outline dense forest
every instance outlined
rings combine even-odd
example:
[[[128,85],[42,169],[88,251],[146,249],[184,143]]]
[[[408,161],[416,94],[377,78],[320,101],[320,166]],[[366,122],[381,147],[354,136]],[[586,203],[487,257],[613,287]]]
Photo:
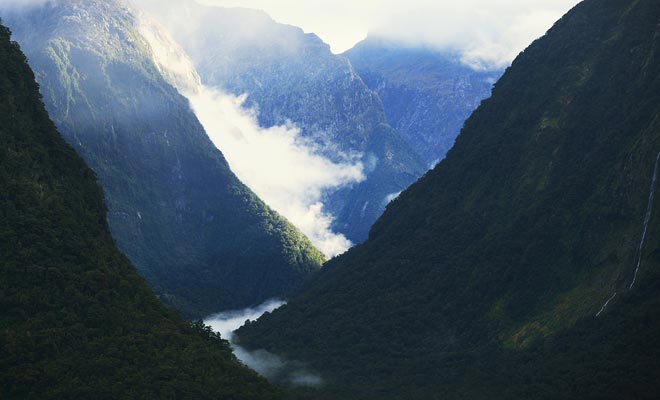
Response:
[[[45,110],[34,76],[17,44],[10,41],[10,30],[0,25],[0,310],[0,399],[115,399],[122,398],[197,399],[276,399],[278,392],[236,360],[226,342],[201,323],[188,323],[162,304],[115,246],[106,221],[106,211],[95,175],[60,136]]]
[[[656,0],[586,0],[563,17],[550,31],[521,54],[494,87],[493,95],[471,116],[446,159],[389,205],[383,217],[375,224],[366,243],[329,262],[312,284],[283,308],[238,331],[242,345],[262,348],[308,364],[322,374],[328,385],[320,392],[312,392],[309,398],[430,399],[652,399],[660,393],[660,291],[660,213],[654,193],[660,137],[660,8]]]
[[[122,0],[66,0],[11,10],[0,30],[0,399],[451,400],[657,399],[660,392],[660,128],[660,9],[658,0],[584,0],[517,57],[465,125],[445,160],[389,203],[363,243],[327,262],[309,240],[241,183],[205,132],[187,101],[170,83],[132,5]],[[251,101],[264,103],[262,125],[280,124],[296,111],[305,137],[320,140],[343,135],[345,151],[358,150],[388,158],[389,148],[404,146],[366,182],[381,195],[390,192],[391,176],[413,180],[421,160],[388,123],[378,93],[407,103],[431,101],[416,89],[424,78],[411,72],[416,66],[399,61],[413,54],[421,68],[446,62],[424,52],[396,50],[389,62],[372,53],[387,74],[376,77],[371,91],[348,61],[333,54],[317,36],[277,23],[263,13],[236,9],[209,10],[193,4],[192,26],[183,51],[164,30],[155,32],[176,56],[190,50],[206,81],[232,82],[237,93],[257,88]],[[279,294],[288,296],[286,305],[240,327],[230,343],[196,318],[231,308],[246,307]],[[366,212],[370,194],[356,186],[330,194],[342,225],[361,213],[365,221],[381,212]],[[226,327],[255,309],[226,312]],[[214,70],[212,64],[223,60],[223,49],[235,52],[225,69]],[[429,142],[416,150],[429,161],[431,148],[446,144]],[[231,349],[250,365],[258,366],[271,383],[241,363]],[[367,231],[361,223],[351,238],[362,240]],[[283,56],[275,45],[300,51]],[[187,9],[172,7],[179,20]],[[452,86],[436,79],[434,89]],[[158,8],[161,2],[142,0]]]

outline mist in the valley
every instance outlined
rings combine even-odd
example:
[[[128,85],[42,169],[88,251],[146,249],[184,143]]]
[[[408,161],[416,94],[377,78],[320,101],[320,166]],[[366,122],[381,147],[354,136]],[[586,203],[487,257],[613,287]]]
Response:
[[[325,191],[358,182],[364,179],[362,163],[358,160],[344,163],[336,163],[320,155],[313,143],[301,137],[299,129],[292,125],[263,128],[259,126],[255,112],[243,107],[244,97],[237,97],[204,86],[200,91],[187,95],[196,114],[204,126],[211,139],[224,154],[236,175],[268,204],[296,225],[329,258],[346,251],[352,245],[345,237],[332,231],[333,216],[325,212],[322,200]]]
[[[384,201],[386,205],[395,200],[401,195],[402,191],[397,192],[393,193],[392,193],[386,196]]]
[[[365,177],[359,155],[348,156],[339,162],[330,160],[321,154],[316,144],[300,135],[300,130],[293,124],[264,128],[259,126],[256,111],[244,106],[245,96],[236,96],[225,93],[219,89],[202,85],[193,64],[182,49],[175,43],[158,23],[143,15],[140,30],[152,49],[154,59],[165,77],[183,94],[190,100],[191,106],[212,141],[222,152],[236,175],[272,208],[284,216],[309,237],[313,244],[327,256],[332,257],[345,251],[353,244],[342,235],[332,231],[332,225],[334,217],[326,211],[322,200],[326,192],[362,181]]]
[[[266,378],[274,382],[283,383],[296,386],[307,386],[316,387],[323,384],[323,378],[309,370],[301,363],[288,360],[262,349],[250,351],[234,343],[234,331],[244,325],[246,321],[254,321],[267,312],[272,312],[286,303],[276,299],[271,299],[256,307],[224,312],[207,317],[204,322],[225,339],[229,341],[236,356],[240,361]]]

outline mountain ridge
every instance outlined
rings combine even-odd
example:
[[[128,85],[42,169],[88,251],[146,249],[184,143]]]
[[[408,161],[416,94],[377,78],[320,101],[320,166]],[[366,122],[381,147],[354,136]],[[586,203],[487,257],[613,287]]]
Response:
[[[190,108],[189,102],[167,83],[152,59],[150,47],[137,30],[138,22],[127,2],[79,1],[52,3],[5,15],[5,19],[14,29],[16,38],[27,53],[37,74],[48,110],[65,138],[98,174],[107,199],[110,226],[118,245],[166,302],[180,309],[186,316],[199,318],[221,310],[253,305],[272,297],[286,296],[319,268],[324,258],[298,230],[269,208],[232,173],[221,152],[215,148]]]
[[[226,342],[200,323],[190,324],[160,302],[125,257],[115,246],[106,221],[106,209],[96,175],[60,136],[45,110],[34,75],[18,45],[10,40],[10,31],[0,24],[0,184],[0,355],[0,397],[53,399],[72,398],[115,399],[119,398],[276,399],[281,397],[279,392],[237,361]]]
[[[394,200],[373,227],[368,241],[331,262],[307,288],[284,307],[237,331],[241,343],[312,363],[329,383],[327,390],[309,396],[340,398],[349,391],[356,398],[504,398],[653,398],[658,392],[659,327],[654,316],[660,305],[657,294],[660,214],[651,213],[637,287],[626,289],[632,281],[660,142],[660,30],[660,12],[655,1],[587,0],[579,4],[521,54],[494,87],[493,94],[472,114],[445,160]]]
[[[328,46],[314,34],[306,34],[298,27],[276,23],[262,12],[196,5],[185,1],[177,9],[163,10],[156,1],[144,0],[138,2],[164,24],[193,60],[205,85],[219,88],[236,96],[246,95],[245,108],[256,110],[259,125],[265,128],[292,123],[301,130],[301,137],[312,142],[315,151],[334,162],[344,162],[358,156],[364,167],[365,181],[329,189],[323,199],[324,209],[335,217],[333,230],[344,235],[355,244],[366,238],[372,223],[382,212],[389,196],[404,189],[425,171],[426,165],[387,122],[380,99],[362,81],[345,58],[332,54]],[[180,15],[195,23],[182,25]]]

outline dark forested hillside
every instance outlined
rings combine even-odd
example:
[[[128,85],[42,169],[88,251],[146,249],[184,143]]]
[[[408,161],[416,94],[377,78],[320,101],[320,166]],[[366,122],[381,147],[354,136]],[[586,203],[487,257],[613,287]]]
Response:
[[[218,87],[237,95],[248,94],[246,105],[259,109],[258,119],[261,125],[267,127],[293,122],[301,129],[302,137],[315,141],[319,153],[334,161],[344,161],[344,156],[358,154],[364,165],[365,180],[356,184],[331,190],[324,199],[326,210],[335,216],[334,229],[356,243],[365,240],[373,223],[382,213],[390,197],[409,186],[427,170],[422,160],[387,122],[380,99],[362,81],[345,58],[332,54],[328,45],[314,34],[305,34],[301,28],[277,23],[263,12],[254,10],[203,6],[190,1],[177,2],[173,8],[163,8],[158,0],[139,0],[159,17],[189,54],[205,84]]]
[[[114,245],[106,221],[106,212],[94,174],[59,135],[44,108],[34,76],[18,46],[11,42],[8,29],[0,25],[0,399],[138,399],[275,399],[279,395],[262,379],[237,362],[226,343],[200,324],[189,325],[161,303]]]
[[[492,85],[500,76],[502,71],[496,68],[485,70],[475,70],[463,62],[460,54],[419,46],[408,45],[376,36],[370,36],[342,55],[350,60],[357,73],[369,88],[376,92],[382,101],[385,114],[389,123],[419,155],[427,164],[432,166],[444,157],[453,144],[465,121],[484,99],[490,96]]]
[[[136,17],[122,0],[76,0],[49,3],[6,14],[6,20],[26,53],[38,79],[47,109],[64,137],[99,176],[109,210],[109,226],[120,250],[124,252],[165,302],[174,305],[190,317],[200,317],[229,308],[249,306],[274,296],[284,296],[320,267],[323,257],[300,232],[269,208],[234,176],[220,151],[215,148],[190,108],[188,101],[167,83],[155,64],[152,50],[138,31]]]
[[[586,0],[566,15],[544,36],[522,53],[495,86],[492,95],[471,116],[446,159],[392,203],[374,227],[367,242],[331,262],[309,288],[283,308],[238,331],[243,345],[262,348],[305,362],[323,374],[328,398],[465,399],[654,399],[660,395],[660,214],[656,189],[660,143],[660,7],[656,0]],[[331,396],[349,389],[352,395]]]

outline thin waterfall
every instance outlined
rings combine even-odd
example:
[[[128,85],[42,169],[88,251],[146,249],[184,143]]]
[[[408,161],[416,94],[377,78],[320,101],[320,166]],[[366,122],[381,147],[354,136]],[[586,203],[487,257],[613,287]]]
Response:
[[[660,159],[660,151],[656,158],[649,196],[648,201],[647,209],[643,225],[643,229],[641,239],[639,244],[638,251],[637,261],[633,278],[631,283],[628,289],[632,289],[636,281],[638,273],[640,268],[642,257],[642,252],[651,216],[653,206],[653,202],[655,194],[657,184],[658,166]]]
[[[643,249],[652,212],[654,199],[657,186],[658,166],[660,163],[660,151],[656,157],[649,195],[647,208],[643,224],[642,233],[637,253],[635,270],[632,281],[629,286],[629,289],[632,289],[636,281],[641,264]],[[596,315],[597,318],[603,313],[611,301],[619,294],[616,291],[604,304]]]
[[[599,312],[596,315],[596,317],[598,317],[603,313],[610,302],[617,296],[617,292],[615,292],[605,303],[601,308]]]

